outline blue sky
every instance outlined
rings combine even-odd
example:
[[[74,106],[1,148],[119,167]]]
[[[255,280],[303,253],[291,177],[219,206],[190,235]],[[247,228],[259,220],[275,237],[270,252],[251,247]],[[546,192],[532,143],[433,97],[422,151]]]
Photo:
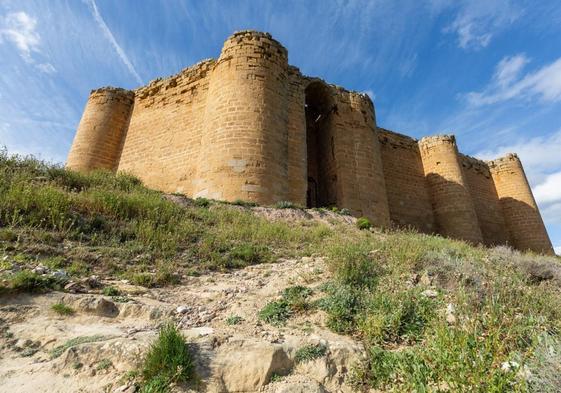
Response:
[[[290,62],[309,75],[319,76],[333,83],[370,94],[376,104],[378,125],[417,137],[439,133],[455,133],[462,152],[487,159],[513,151],[521,156],[554,245],[561,251],[561,38],[561,8],[559,1],[501,0],[371,0],[244,1],[34,0],[1,0],[0,5],[0,143],[13,153],[32,154],[56,162],[64,162],[90,89],[107,85],[134,88],[158,77],[169,75],[204,58],[218,57],[224,39],[235,30],[252,29],[268,31],[288,48]]]

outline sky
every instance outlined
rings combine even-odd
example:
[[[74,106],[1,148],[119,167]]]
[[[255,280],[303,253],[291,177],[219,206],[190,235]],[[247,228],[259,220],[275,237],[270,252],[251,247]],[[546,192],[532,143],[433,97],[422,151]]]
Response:
[[[462,152],[484,159],[492,159],[510,152],[519,153],[556,251],[561,254],[561,38],[561,7],[558,0],[327,0],[216,1],[212,0],[0,0],[0,146],[5,146],[9,153],[30,154],[52,162],[64,163],[90,90],[101,86],[138,87],[156,78],[170,75],[205,58],[218,57],[224,41],[233,31],[247,29],[268,31],[288,49],[289,61],[307,75],[318,76],[332,83],[369,94],[374,99],[378,125],[419,138],[426,135],[454,133]]]

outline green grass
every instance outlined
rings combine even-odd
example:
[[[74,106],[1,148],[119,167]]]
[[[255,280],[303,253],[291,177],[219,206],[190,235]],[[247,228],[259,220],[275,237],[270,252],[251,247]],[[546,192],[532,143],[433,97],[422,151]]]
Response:
[[[357,219],[356,224],[357,227],[362,230],[369,229],[373,226],[372,225],[370,221],[367,217],[361,217]]]
[[[231,326],[240,324],[243,320],[243,318],[237,315],[230,315],[225,319],[226,324]]]
[[[309,362],[322,357],[326,355],[327,349],[324,345],[320,344],[310,344],[300,348],[296,351],[294,360],[296,364]]]
[[[63,288],[64,282],[49,275],[38,275],[29,271],[40,263],[54,270],[63,269],[72,276],[96,275],[124,279],[149,287],[175,285],[183,275],[200,275],[211,270],[223,271],[288,258],[316,255],[325,257],[333,279],[321,288],[323,298],[312,302],[310,289],[298,286],[287,288],[278,299],[266,305],[259,313],[259,319],[274,325],[284,325],[294,314],[322,309],[328,328],[361,341],[366,349],[366,358],[353,366],[352,379],[357,389],[427,392],[445,388],[449,391],[561,391],[559,364],[561,320],[561,264],[559,258],[519,253],[504,247],[488,249],[436,236],[423,235],[406,230],[372,232],[370,220],[358,219],[356,226],[337,223],[328,225],[313,221],[294,222],[268,221],[246,209],[233,208],[230,204],[201,199],[181,205],[171,202],[160,193],[146,188],[133,176],[100,171],[82,174],[29,158],[14,157],[0,151],[0,250],[3,256],[0,290],[38,292]],[[145,379],[144,391],[166,391],[169,378],[179,370],[175,368]],[[58,354],[88,338],[79,338],[55,349]],[[505,372],[500,366],[515,361],[520,370]],[[454,324],[445,319],[449,304],[454,310]],[[437,293],[436,298],[423,295],[429,289]],[[249,207],[253,204],[240,201],[233,204]],[[532,375],[526,378],[520,377],[527,368]],[[178,345],[183,358],[190,359]]]
[[[185,339],[173,324],[168,323],[161,328],[157,339],[151,346],[143,361],[140,373],[143,381],[142,392],[168,392],[168,386],[172,383],[185,383],[192,380],[194,376],[194,364]]]
[[[113,286],[107,286],[103,288],[102,293],[103,295],[108,296],[112,296],[110,297],[117,296],[121,296],[122,294],[122,292],[117,288]]]
[[[93,336],[82,336],[71,339],[67,341],[63,344],[56,347],[51,350],[50,354],[52,359],[60,357],[67,349],[75,347],[79,345],[96,342],[105,341],[112,338],[108,336],[98,335]]]
[[[56,313],[63,316],[70,316],[74,314],[75,314],[75,310],[73,309],[69,306],[63,303],[56,303],[52,305],[51,304],[51,309]]]

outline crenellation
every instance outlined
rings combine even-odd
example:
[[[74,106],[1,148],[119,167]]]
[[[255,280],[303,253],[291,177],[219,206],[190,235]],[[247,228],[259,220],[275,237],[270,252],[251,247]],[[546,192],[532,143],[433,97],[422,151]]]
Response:
[[[204,60],[168,77],[156,79],[132,91],[110,87],[92,90],[68,157],[67,167],[78,170],[107,169],[135,174],[148,186],[162,191],[232,201],[240,199],[266,204],[287,200],[306,207],[336,207],[349,209],[354,216],[367,216],[378,226],[412,227],[421,232],[439,234],[485,245],[510,244],[519,249],[551,253],[552,248],[519,159],[514,155],[487,162],[459,153],[454,135],[440,135],[416,139],[377,126],[374,104],[368,95],[328,83],[319,78],[303,75],[297,67],[288,64],[288,51],[268,33],[244,30],[235,33],[226,40],[218,58]]]

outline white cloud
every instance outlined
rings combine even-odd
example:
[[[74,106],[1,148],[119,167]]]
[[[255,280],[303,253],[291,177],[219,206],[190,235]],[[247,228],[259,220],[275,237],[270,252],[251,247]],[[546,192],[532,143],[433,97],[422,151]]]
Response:
[[[547,102],[553,102],[561,100],[561,58],[533,72],[530,72],[522,76],[521,74],[525,65],[530,61],[524,54],[521,54],[510,57],[505,57],[497,64],[495,72],[491,81],[481,92],[469,92],[465,96],[470,104],[476,106],[489,105],[513,99],[528,99],[537,98]]]
[[[22,58],[28,62],[32,62],[31,53],[39,51],[40,36],[36,31],[37,20],[24,12],[20,11],[7,14],[0,23],[0,42],[4,39],[14,44],[17,48]]]
[[[452,22],[444,31],[448,33],[453,33],[457,35],[457,43],[460,48],[477,50],[488,46],[493,36],[513,23],[522,15],[522,11],[509,0],[465,0],[460,2],[459,10],[455,18]],[[440,9],[453,4],[452,2],[436,1],[433,6]]]
[[[52,74],[56,72],[56,70],[54,66],[52,64],[48,63],[42,63],[37,65],[37,68],[41,71],[47,74]]]
[[[484,159],[492,159],[503,156],[510,152],[515,152],[519,155],[525,170],[525,172],[532,187],[535,199],[540,208],[541,213],[544,220],[548,225],[561,225],[561,129],[557,132],[545,137],[536,137],[518,141],[519,142],[506,146],[502,146],[492,151],[484,151],[475,155]]]
[[[129,71],[134,77],[139,84],[143,84],[143,81],[140,77],[135,68],[122,48],[118,43],[115,38],[112,32],[107,25],[104,20],[99,11],[95,0],[85,0],[90,7],[95,20],[99,27],[102,31],[105,36],[109,41],[117,53],[119,57]]]
[[[374,94],[373,90],[366,90],[362,92],[364,93],[362,94],[365,94],[369,96],[372,101],[374,101],[376,97],[375,92]]]
[[[561,256],[561,246],[556,246],[555,248],[554,246],[555,253],[560,256]]]

